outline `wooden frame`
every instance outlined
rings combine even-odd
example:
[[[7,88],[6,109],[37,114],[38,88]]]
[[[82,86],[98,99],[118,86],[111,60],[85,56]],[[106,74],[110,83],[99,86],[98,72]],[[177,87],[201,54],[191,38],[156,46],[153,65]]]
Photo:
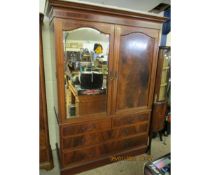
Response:
[[[70,122],[70,124],[72,120],[71,120],[66,119],[65,99],[64,82],[64,76],[63,78],[64,72],[64,64],[63,59],[64,61],[63,54],[63,45],[62,41],[63,41],[62,33],[63,31],[72,30],[76,29],[80,27],[88,27],[93,28],[105,34],[109,34],[110,45],[109,50],[109,59],[110,57],[109,66],[109,75],[112,74],[113,64],[112,62],[113,58],[113,44],[114,30],[114,26],[112,25],[101,23],[96,23],[80,21],[67,20],[63,19],[55,19],[55,34],[56,42],[55,40],[56,48],[56,52],[57,72],[57,76],[60,77],[57,82],[58,92],[58,94],[60,94],[58,99],[59,103],[59,111],[58,111],[60,119],[60,122]],[[109,79],[110,86],[108,86],[108,99],[107,104],[109,104],[108,108],[107,109],[107,113],[109,116],[111,109],[111,91],[112,87],[111,83],[111,79]],[[78,118],[74,119],[73,120],[78,120],[76,119]],[[100,117],[102,116],[97,116]]]

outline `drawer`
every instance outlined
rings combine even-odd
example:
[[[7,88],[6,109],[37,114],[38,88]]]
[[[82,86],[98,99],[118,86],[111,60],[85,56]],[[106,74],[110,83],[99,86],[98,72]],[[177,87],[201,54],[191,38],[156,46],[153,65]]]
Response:
[[[85,146],[89,146],[109,141],[115,139],[117,139],[129,136],[134,135],[141,133],[146,133],[148,128],[148,122],[143,122],[141,123],[136,125],[128,126],[120,128],[116,128],[112,130],[108,130],[104,131],[91,133],[79,135],[80,136],[64,137],[63,140],[63,149],[69,149],[81,147]]]
[[[63,140],[63,149],[69,149],[81,147],[88,146],[105,142],[115,139],[117,139],[130,136],[135,135],[142,133],[146,133],[148,129],[148,122],[143,122],[135,125],[127,126],[119,128],[116,128],[112,130],[110,129],[105,131],[83,134],[76,136],[64,137]]]
[[[117,140],[112,142],[107,143],[98,145],[99,146],[94,146],[89,148],[77,150],[78,151],[64,152],[63,153],[63,160],[64,166],[80,162],[88,161],[100,158],[102,156],[106,155],[110,155],[124,151],[131,149],[135,147],[140,146],[147,145],[148,135],[146,134],[142,134],[144,135],[140,135],[126,139]]]
[[[106,131],[90,133],[77,136],[70,137],[64,138],[63,139],[63,149],[70,149],[79,147],[84,146],[90,146],[92,145],[101,143],[109,140],[114,138],[115,137],[114,133],[115,134],[112,130],[106,130]]]
[[[146,133],[148,130],[148,126],[149,126],[147,121],[143,122],[139,124],[126,127],[119,128],[118,131],[119,129],[118,133],[118,137],[124,137],[132,135],[135,135],[141,133]]]
[[[146,134],[141,134],[128,138],[124,138],[111,142],[103,144],[100,148],[100,153],[103,155],[109,154],[113,154],[120,153],[120,152],[128,150],[133,148],[139,146],[147,145],[148,135]]]
[[[99,153],[98,155],[97,152],[96,147],[90,147],[92,148],[84,149],[80,150],[71,152],[63,152],[63,161],[64,167],[68,165],[72,165],[70,164],[81,162],[86,160],[86,161],[94,158],[98,158],[99,157]]]
[[[69,124],[62,127],[62,132],[64,137],[66,136],[70,136],[74,135],[79,134],[90,132],[97,131],[97,132],[103,129],[111,129],[111,120],[109,119],[104,119],[102,120],[93,121],[78,123],[80,124]]]
[[[132,115],[120,117],[113,117],[113,127],[119,127],[125,125],[135,124],[136,123],[145,121],[149,121],[149,114],[134,114]]]

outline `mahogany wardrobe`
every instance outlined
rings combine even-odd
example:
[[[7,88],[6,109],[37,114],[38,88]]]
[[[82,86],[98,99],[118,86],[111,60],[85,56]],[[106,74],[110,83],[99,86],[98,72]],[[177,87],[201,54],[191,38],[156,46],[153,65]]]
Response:
[[[54,93],[55,105],[54,109],[57,122],[57,149],[60,165],[61,175],[73,174],[113,162],[113,156],[133,156],[146,153],[149,146],[151,115],[154,92],[160,34],[161,28],[165,18],[158,16],[104,7],[65,1],[49,0],[46,5],[46,13],[50,20],[50,38],[53,75],[55,80]]]

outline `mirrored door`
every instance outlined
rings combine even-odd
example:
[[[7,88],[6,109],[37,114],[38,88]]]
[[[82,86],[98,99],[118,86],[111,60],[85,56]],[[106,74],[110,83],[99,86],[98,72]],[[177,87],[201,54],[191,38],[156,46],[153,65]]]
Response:
[[[102,114],[107,113],[108,91],[109,84],[108,77],[109,73],[110,51],[110,35],[102,32],[91,27],[81,27],[71,30],[67,30],[63,31],[63,47],[64,53],[63,57],[64,67],[65,104],[66,112],[66,118],[69,119],[81,116],[90,115],[98,115]]]

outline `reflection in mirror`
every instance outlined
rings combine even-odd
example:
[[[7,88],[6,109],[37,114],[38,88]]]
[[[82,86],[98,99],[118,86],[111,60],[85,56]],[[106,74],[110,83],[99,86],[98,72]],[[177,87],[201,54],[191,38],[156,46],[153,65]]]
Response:
[[[70,31],[64,31],[63,34],[64,58],[65,88],[66,106],[66,110],[67,118],[84,115],[98,113],[102,113],[106,112],[107,96],[107,85],[108,65],[109,43],[109,35],[104,34],[95,29],[89,28],[81,28]]]

